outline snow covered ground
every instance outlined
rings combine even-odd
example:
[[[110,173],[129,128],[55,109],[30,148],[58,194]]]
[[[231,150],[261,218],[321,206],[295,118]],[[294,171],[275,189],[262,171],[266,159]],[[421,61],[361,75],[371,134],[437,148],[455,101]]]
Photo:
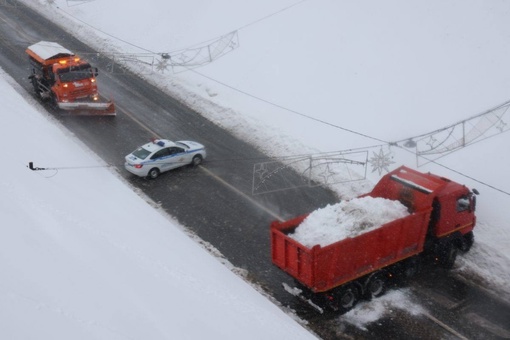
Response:
[[[0,339],[178,339],[311,339],[315,337],[231,270],[208,252],[176,222],[135,193],[112,171],[82,144],[67,132],[36,103],[23,100],[24,92],[0,68],[0,90],[3,110],[9,114],[0,116],[0,143],[8,147],[10,165],[0,168],[0,209],[2,220],[0,231]],[[43,161],[72,168],[65,171],[32,171],[27,168],[29,160],[40,165]],[[85,165],[89,168],[72,169]]]
[[[153,61],[154,68],[142,70],[145,77],[196,109],[215,123],[228,128],[272,155],[281,156],[364,148],[373,161],[382,160],[389,170],[403,164],[417,168],[416,157],[403,149],[382,142],[401,140],[439,129],[480,113],[509,99],[510,68],[506,67],[510,46],[510,27],[507,23],[510,3],[504,0],[390,1],[279,0],[246,2],[191,0],[187,1],[125,0],[121,7],[115,0],[76,1],[21,0],[51,18],[100,51],[128,53]],[[476,242],[471,252],[460,258],[456,270],[462,272],[474,271],[487,279],[484,285],[510,293],[510,228],[509,224],[510,182],[508,178],[510,134],[503,133],[474,144],[419,168],[445,176],[480,190]],[[364,181],[334,187],[346,198],[369,190]],[[219,58],[213,53],[213,62],[207,63],[201,56],[210,46],[216,52],[225,41],[235,49]],[[161,53],[169,53],[174,61],[183,61],[186,67],[167,65]],[[374,183],[381,175],[377,169],[368,167],[368,179]],[[200,67],[193,66],[191,60],[205,63]],[[507,113],[502,122],[510,124]]]

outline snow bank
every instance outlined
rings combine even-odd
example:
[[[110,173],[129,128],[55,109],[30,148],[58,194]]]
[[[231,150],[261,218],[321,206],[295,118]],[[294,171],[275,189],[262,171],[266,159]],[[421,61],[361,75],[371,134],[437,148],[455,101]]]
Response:
[[[311,213],[296,229],[294,233],[289,236],[307,247],[312,247],[319,244],[323,247],[346,238],[355,237],[359,235],[376,229],[384,224],[396,219],[404,217],[409,214],[406,207],[398,201],[391,200],[383,198],[366,196],[368,197],[357,198],[332,205],[328,205]]]
[[[402,289],[398,290],[389,291],[386,295],[370,301],[365,301],[361,303],[354,309],[348,312],[342,316],[341,320],[349,323],[360,329],[367,331],[367,326],[387,315],[396,315],[400,309],[400,311],[406,311],[412,315],[420,315],[426,313],[425,309],[414,301],[415,300],[410,289]]]
[[[192,239],[180,224],[161,210],[154,209],[155,203],[138,194],[81,143],[28,96],[25,91],[0,69],[0,94],[4,114],[0,116],[0,143],[9,145],[8,160],[0,170],[0,215],[2,219],[0,230],[0,339],[71,339],[76,340],[181,339],[316,339],[313,335],[259,292],[235,274]],[[65,165],[67,169],[40,171],[31,171],[26,167],[30,160],[37,166],[51,167]]]

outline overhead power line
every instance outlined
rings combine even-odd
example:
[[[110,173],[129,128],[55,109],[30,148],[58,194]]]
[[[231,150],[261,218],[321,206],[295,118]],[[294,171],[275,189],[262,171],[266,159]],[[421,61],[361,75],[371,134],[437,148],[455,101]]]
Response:
[[[508,196],[510,196],[510,192],[504,190],[487,183],[483,181],[477,179],[473,177],[444,165],[436,162],[434,161],[430,161],[433,163],[441,167],[451,171],[455,173],[471,180],[485,186],[504,194]]]
[[[156,52],[135,44],[106,32],[80,19],[59,7],[60,6],[54,6],[59,10],[68,16],[101,33],[114,39],[149,53],[156,54],[160,55],[163,52]],[[241,30],[259,23],[272,17],[284,12],[305,2],[309,0],[302,0],[295,3],[273,12],[253,21],[243,25],[237,28],[229,31],[233,32]],[[192,49],[197,46],[205,44],[209,42],[217,39],[216,37],[201,42],[192,44],[187,47],[174,50],[166,53],[173,53],[178,52],[183,50]]]
[[[399,144],[404,143],[414,143],[414,139],[430,137],[437,133],[441,133],[448,130],[472,121],[485,115],[491,114],[495,111],[504,108],[504,113],[496,116],[501,124],[497,128],[501,133],[508,131],[509,126],[502,121],[502,117],[506,112],[510,106],[510,101],[504,103],[492,109],[452,125],[436,130],[432,132],[411,137],[395,142],[390,142],[350,129],[343,127],[285,107],[270,101],[251,94],[194,70],[190,69],[189,70],[201,76],[242,94],[307,119],[338,129],[369,139],[379,142],[385,145],[397,146],[409,152],[409,151]],[[137,45],[108,33],[76,17],[56,6],[60,11],[89,27],[105,35],[151,54],[163,55],[165,53],[158,53]],[[417,150],[416,155],[431,162],[472,180],[508,195],[509,193],[496,187],[445,166],[434,160],[429,159],[424,155],[429,155],[431,152],[423,152],[420,155]],[[237,30],[241,30],[274,16],[303,3],[308,0],[302,0],[297,2],[249,23],[239,27]],[[50,168],[42,168],[32,169],[33,170],[50,170]],[[478,131],[478,136],[484,135],[484,131]],[[445,150],[454,150],[453,146]],[[51,168],[53,170],[64,169],[62,168]],[[492,121],[494,127],[497,122],[497,118],[495,123]],[[449,133],[450,137],[454,133]],[[463,146],[470,143],[464,143]]]
[[[224,86],[242,94],[276,107],[300,116],[320,123],[326,125],[357,135],[380,142],[385,144],[389,144],[389,142],[382,140],[378,138],[367,135],[341,126],[328,122],[288,108],[270,101],[254,95],[222,82],[206,75],[195,70],[191,69],[189,70],[201,76]]]
[[[144,51],[153,54],[159,54],[155,52],[135,44],[106,32],[74,16],[66,11],[65,11],[58,6],[56,6],[56,8],[70,17],[93,29],[94,30],[99,32],[109,37],[122,42],[126,44]]]

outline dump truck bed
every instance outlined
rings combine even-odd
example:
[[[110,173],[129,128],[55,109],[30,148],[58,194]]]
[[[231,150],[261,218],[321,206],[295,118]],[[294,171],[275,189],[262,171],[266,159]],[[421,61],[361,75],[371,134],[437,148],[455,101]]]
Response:
[[[347,238],[324,247],[317,245],[309,248],[296,241],[289,236],[308,215],[304,215],[284,222],[275,221],[271,225],[271,250],[273,263],[303,284],[314,292],[321,292],[326,291],[404,259],[422,252],[426,235],[431,209],[426,209],[385,224],[374,230],[352,238]]]

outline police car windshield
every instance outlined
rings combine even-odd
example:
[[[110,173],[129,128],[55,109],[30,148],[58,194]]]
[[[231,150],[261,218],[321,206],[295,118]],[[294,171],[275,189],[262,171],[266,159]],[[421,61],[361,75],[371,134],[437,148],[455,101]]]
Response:
[[[191,148],[186,144],[181,142],[175,142],[175,144],[182,147],[186,149],[187,149]]]
[[[138,149],[133,152],[133,155],[142,160],[148,157],[151,153],[151,152],[147,150],[142,147],[139,147]]]

